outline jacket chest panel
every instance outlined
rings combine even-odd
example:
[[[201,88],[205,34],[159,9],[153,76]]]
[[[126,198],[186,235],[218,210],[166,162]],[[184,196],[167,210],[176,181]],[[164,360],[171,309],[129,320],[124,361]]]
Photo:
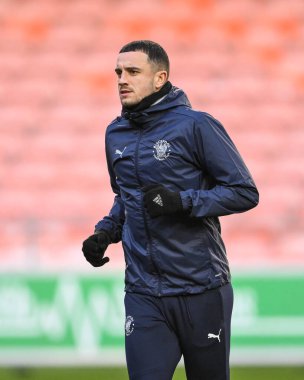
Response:
[[[201,169],[197,167],[193,154],[193,144],[187,137],[183,125],[161,125],[146,129],[138,129],[121,134],[117,134],[113,144],[112,153],[112,164],[119,186],[126,187],[142,185],[142,186],[153,183],[160,183],[174,186],[182,189],[192,184],[192,186],[199,183],[201,175]]]

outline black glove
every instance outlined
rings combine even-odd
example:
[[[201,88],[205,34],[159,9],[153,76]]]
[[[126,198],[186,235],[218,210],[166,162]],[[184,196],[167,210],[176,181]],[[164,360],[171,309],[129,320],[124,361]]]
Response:
[[[149,185],[143,188],[144,193],[145,193],[143,198],[144,202],[144,206],[147,210],[151,217],[155,217],[163,215],[169,215],[178,213],[183,211],[183,207],[181,198],[179,192],[175,192],[167,190],[164,186],[160,185]]]
[[[82,251],[86,259],[92,266],[97,267],[103,266],[105,264],[109,261],[109,258],[104,256],[106,250],[111,241],[109,235],[104,231],[99,231],[85,240],[83,243]]]

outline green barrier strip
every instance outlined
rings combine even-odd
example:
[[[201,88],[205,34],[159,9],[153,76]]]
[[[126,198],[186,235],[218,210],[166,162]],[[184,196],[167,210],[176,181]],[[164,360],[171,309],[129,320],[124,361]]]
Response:
[[[81,275],[11,275],[0,275],[0,364],[54,364],[69,364],[74,361],[80,364],[100,364],[102,359],[106,363],[124,363],[124,334],[123,281],[122,274],[97,277],[92,277]],[[304,304],[303,300],[304,288],[304,274],[291,274],[278,276],[256,275],[234,276],[233,281],[235,296],[232,329],[232,358],[235,363],[250,363],[254,362],[269,363],[281,362],[283,357],[296,360],[296,363],[304,363]]]

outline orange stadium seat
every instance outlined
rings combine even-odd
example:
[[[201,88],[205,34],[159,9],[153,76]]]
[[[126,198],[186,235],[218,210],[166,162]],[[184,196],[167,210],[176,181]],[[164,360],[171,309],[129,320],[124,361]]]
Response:
[[[303,112],[304,90],[304,31],[302,23],[304,15],[303,0],[270,0],[266,2],[251,0],[222,1],[208,0],[164,0],[156,2],[142,0],[140,8],[135,0],[119,2],[102,0],[44,1],[27,0],[23,2],[6,1],[1,4],[0,65],[0,163],[1,171],[0,224],[0,264],[4,269],[29,268],[34,263],[41,268],[62,268],[73,260],[75,269],[85,269],[80,253],[81,242],[93,229],[95,224],[111,207],[113,196],[109,183],[104,151],[104,135],[106,126],[120,113],[114,70],[117,50],[129,40],[146,38],[158,40],[167,50],[172,62],[171,78],[173,83],[186,91],[194,107],[211,113],[223,123],[234,140],[250,169],[260,189],[261,199],[259,207],[245,215],[235,215],[223,219],[223,233],[231,263],[236,266],[304,265],[303,242],[304,209],[302,203],[304,188]],[[114,259],[113,266],[123,267],[121,245],[115,245],[109,250]]]

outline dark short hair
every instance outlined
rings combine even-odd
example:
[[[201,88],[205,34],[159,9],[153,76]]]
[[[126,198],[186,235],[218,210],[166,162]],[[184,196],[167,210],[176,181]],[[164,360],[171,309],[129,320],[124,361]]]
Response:
[[[134,41],[127,44],[122,47],[119,53],[131,52],[140,51],[148,55],[148,60],[153,63],[157,65],[161,69],[167,71],[169,77],[170,64],[168,56],[165,50],[158,44],[152,41],[148,40],[137,40],[139,41]]]

